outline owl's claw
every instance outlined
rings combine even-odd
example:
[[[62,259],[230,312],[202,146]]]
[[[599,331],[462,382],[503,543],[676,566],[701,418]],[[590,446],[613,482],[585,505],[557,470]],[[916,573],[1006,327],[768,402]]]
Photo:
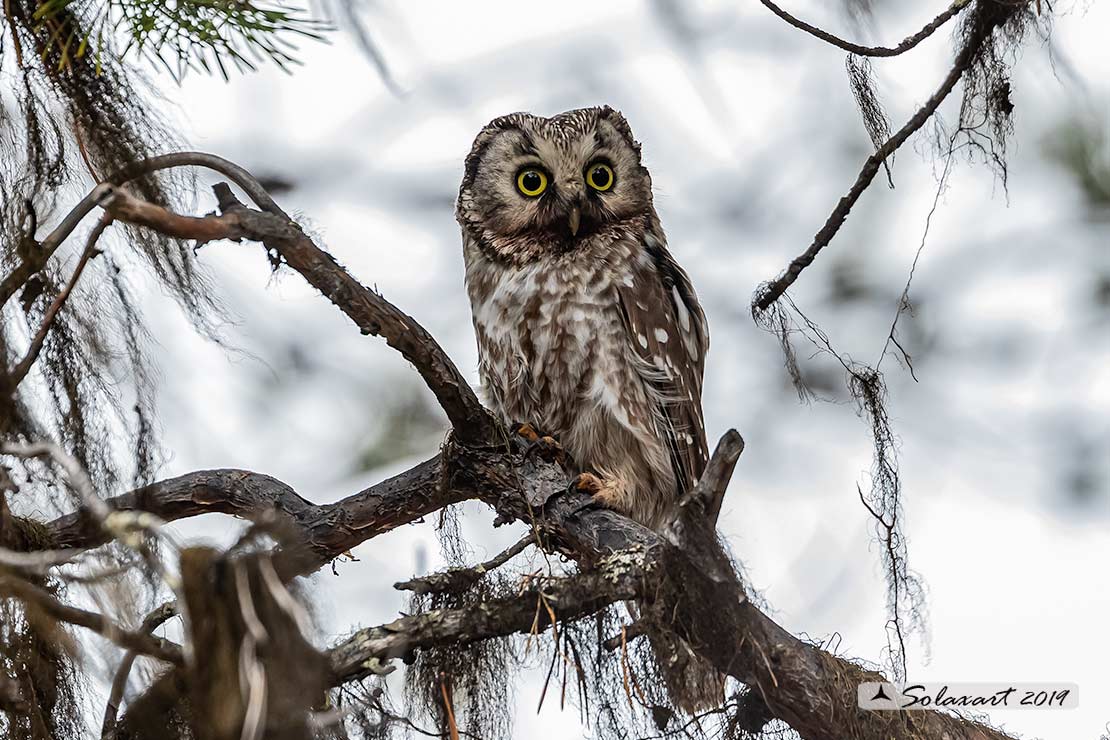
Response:
[[[515,433],[520,437],[531,443],[535,443],[540,439],[540,435],[531,423],[524,423],[519,425],[515,429]]]
[[[618,481],[601,478],[591,473],[586,472],[578,475],[572,482],[570,487],[572,491],[589,494],[591,498],[591,504],[620,511],[622,509],[621,502],[622,491]]]
[[[602,479],[591,473],[585,472],[578,475],[572,482],[570,487],[573,491],[595,495],[605,488]]]
[[[600,502],[596,499],[597,492],[601,490],[603,484],[600,478],[590,473],[582,473],[572,479],[564,492],[568,495],[582,493],[591,494],[590,497],[572,509],[568,514],[572,515],[601,506]]]
[[[535,455],[548,462],[567,463],[567,453],[559,442],[551,436],[539,433],[531,423],[525,423],[516,428],[516,433],[528,443],[525,453],[526,460]]]

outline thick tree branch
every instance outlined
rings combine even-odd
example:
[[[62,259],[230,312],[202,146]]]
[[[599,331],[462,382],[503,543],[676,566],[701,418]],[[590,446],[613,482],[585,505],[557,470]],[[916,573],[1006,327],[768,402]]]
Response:
[[[114,510],[151,512],[167,522],[208,513],[222,513],[250,519],[272,510],[285,514],[302,535],[315,557],[317,568],[366,540],[472,496],[469,491],[457,491],[443,486],[440,459],[436,457],[398,475],[333,504],[315,505],[303,498],[287,485],[271,477],[243,470],[225,469],[196,472],[159,482],[107,500],[106,504]],[[88,513],[81,511],[58,518],[46,526],[57,548],[89,548],[108,542],[109,537]]]
[[[213,471],[185,476],[107,501],[111,506],[151,507],[168,520],[212,511],[246,515],[279,506],[297,520],[321,562],[376,534],[429,513],[449,502],[479,497],[495,508],[503,519],[536,524],[545,543],[579,561],[585,580],[556,584],[562,599],[557,618],[574,618],[628,597],[664,599],[677,631],[712,664],[757,690],[773,713],[808,738],[842,737],[848,727],[860,738],[903,738],[927,736],[1000,740],[1006,737],[980,725],[929,712],[915,713],[905,727],[885,713],[856,710],[855,687],[860,681],[882,679],[789,634],[746,600],[742,586],[710,540],[690,527],[679,531],[680,541],[672,542],[614,512],[597,508],[588,497],[564,493],[568,476],[559,466],[502,449],[469,447],[449,441],[442,456],[331,506],[314,506],[274,479],[241,471]],[[419,615],[358,633],[331,653],[333,668],[339,678],[349,679],[387,659],[426,646],[481,639],[531,629],[536,603],[524,598],[495,603],[480,612],[449,610],[423,620]],[[52,522],[50,528],[67,546],[90,546],[102,540],[100,533],[91,533],[78,515]],[[721,468],[735,449],[727,435],[710,469]],[[616,584],[604,580],[615,554],[624,568]],[[598,586],[597,594],[579,587],[588,583]]]
[[[603,558],[589,571],[562,578],[535,579],[523,593],[509,598],[484,601],[469,608],[439,609],[400,618],[386,625],[360,630],[329,651],[335,682],[339,683],[364,677],[369,672],[380,672],[380,662],[402,657],[416,649],[447,645],[464,645],[494,637],[545,630],[552,626],[550,615],[541,604],[541,596],[554,611],[558,622],[571,621],[594,613],[614,602],[631,599],[639,595],[651,577],[651,563],[640,562],[641,552],[618,552]]]
[[[420,324],[380,295],[359,283],[329,254],[316,246],[268,194],[263,186],[246,169],[218,156],[197,152],[182,152],[155,157],[130,165],[93,189],[35,249],[33,254],[0,282],[0,306],[8,300],[31,275],[40,270],[58,247],[96,206],[100,205],[119,220],[148,227],[171,236],[204,242],[221,239],[262,241],[358,325],[362,333],[381,336],[417,368],[452,423],[457,436],[476,442],[492,442],[497,428],[467,382],[443,350]],[[226,176],[242,188],[262,211],[251,210],[238,203],[225,184],[217,191],[224,213],[218,216],[200,217],[183,216],[132,196],[120,187],[133,179],[161,170],[184,166],[204,167]]]
[[[283,260],[340,309],[365,333],[382,337],[416,367],[446,413],[458,436],[485,443],[494,440],[495,425],[458,369],[426,329],[379,294],[360,284],[326,252],[319,248],[273,200],[251,174],[232,163],[210,154],[188,152],[158,157],[137,164],[111,179],[117,183],[160,169],[182,166],[202,166],[222,173],[244,189],[263,211],[250,210],[236,200],[225,184],[215,187],[223,214],[201,218],[181,216],[156,205],[143,202],[110,185],[98,202],[118,219],[144,225],[167,234],[203,242],[223,238],[237,240],[243,238],[261,242],[279,254]]]
[[[673,626],[701,656],[758,692],[775,716],[787,722],[805,738],[901,738],[940,737],[982,740],[1007,740],[1007,736],[977,723],[934,712],[916,712],[912,716],[858,710],[855,702],[858,682],[884,680],[880,674],[864,670],[786,632],[750,602],[712,537],[705,538],[692,529],[684,529],[687,539],[675,543],[611,511],[595,507],[588,497],[573,493],[551,497],[539,512],[525,501],[538,489],[518,490],[516,496],[505,495],[503,474],[487,467],[491,461],[483,455],[471,460],[465,451],[447,449],[457,468],[453,480],[466,481],[471,474],[492,476],[484,499],[505,516],[529,522],[534,518],[545,539],[576,560],[584,569],[581,574],[539,587],[551,589],[558,620],[578,618],[611,602],[624,599],[661,600],[673,618]],[[476,609],[442,610],[402,618],[384,626],[359,631],[330,653],[338,681],[357,678],[378,663],[422,647],[469,642],[529,630],[535,618],[536,594],[528,591],[520,598],[487,602]],[[711,467],[722,468],[736,449],[727,434]]]
[[[971,4],[972,0],[956,0],[945,10],[938,15],[917,32],[907,37],[894,47],[870,47],[849,42],[795,17],[770,0],[759,1],[776,15],[791,25],[812,35],[832,45],[856,55],[875,57],[893,57],[910,50],[930,36],[939,28],[962,11],[966,7]]]

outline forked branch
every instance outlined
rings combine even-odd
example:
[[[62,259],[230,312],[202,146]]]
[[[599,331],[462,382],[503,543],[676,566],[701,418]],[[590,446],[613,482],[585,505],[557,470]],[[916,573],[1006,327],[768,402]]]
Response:
[[[319,248],[273,200],[257,180],[241,167],[214,155],[194,151],[157,157],[133,165],[110,180],[119,185],[141,175],[165,168],[192,166],[208,168],[228,177],[246,192],[262,211],[247,208],[237,201],[226,184],[215,187],[222,213],[216,216],[198,217],[181,216],[154,204],[142,202],[122,190],[106,184],[98,202],[120,220],[134,222],[175,236],[204,242],[219,239],[248,239],[264,243],[349,317],[366,334],[381,336],[417,368],[451,422],[456,435],[478,442],[496,441],[493,421],[450,358],[421,325],[375,291],[368,289],[341,267],[331,255]]]
[[[956,0],[921,29],[907,37],[894,47],[871,47],[847,41],[795,17],[770,0],[760,0],[760,2],[780,18],[795,27],[838,48],[860,56],[879,57],[893,57],[907,52],[932,35],[938,29],[971,4],[972,0]]]
[[[906,123],[877,149],[866,161],[847,194],[841,198],[807,249],[791,261],[786,270],[772,281],[762,284],[756,291],[752,301],[751,310],[757,321],[785,292],[833,239],[864,192],[870,185],[884,162],[930,119],[967,71],[971,68],[981,48],[997,27],[1003,24],[1013,13],[1021,12],[1022,2],[1016,2],[988,13],[977,6],[973,12],[984,14],[978,20],[975,30],[964,42],[951,68],[939,87]],[[994,4],[994,0],[980,0],[979,5],[984,1]]]
[[[394,477],[332,504],[316,505],[303,498],[285,484],[271,477],[247,471],[230,469],[199,471],[153,484],[104,501],[114,511],[147,511],[168,522],[208,513],[223,513],[250,520],[270,511],[284,514],[290,524],[297,529],[314,555],[317,568],[364,541],[471,496],[471,492],[443,488],[441,463],[438,456]],[[60,548],[89,548],[108,542],[109,536],[86,511],[81,511],[58,518],[46,525],[54,545]]]

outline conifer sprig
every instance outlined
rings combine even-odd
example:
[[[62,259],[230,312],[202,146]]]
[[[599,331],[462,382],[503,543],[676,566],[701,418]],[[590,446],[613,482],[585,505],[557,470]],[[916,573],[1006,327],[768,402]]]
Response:
[[[226,79],[232,66],[240,71],[254,70],[260,62],[271,61],[283,69],[298,63],[296,38],[321,40],[330,27],[327,22],[312,17],[306,8],[290,3],[237,0],[173,0],[166,2],[151,0],[42,0],[34,13],[34,21],[48,39],[42,53],[64,70],[76,58],[92,54],[100,68],[107,54],[121,59],[129,54],[140,55],[180,79],[191,69],[211,73],[217,72]]]

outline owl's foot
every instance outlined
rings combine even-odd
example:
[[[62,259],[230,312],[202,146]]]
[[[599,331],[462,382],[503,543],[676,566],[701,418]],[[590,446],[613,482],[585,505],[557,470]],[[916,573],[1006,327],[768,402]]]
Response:
[[[565,463],[567,459],[567,453],[560,443],[551,436],[540,434],[531,423],[523,423],[516,428],[516,434],[524,439],[528,444],[525,454],[526,458],[536,455],[549,462]]]
[[[602,478],[590,473],[586,472],[578,475],[571,484],[571,489],[580,492],[590,494],[593,503],[606,508],[620,511],[624,511],[625,495],[624,486],[619,479]]]

